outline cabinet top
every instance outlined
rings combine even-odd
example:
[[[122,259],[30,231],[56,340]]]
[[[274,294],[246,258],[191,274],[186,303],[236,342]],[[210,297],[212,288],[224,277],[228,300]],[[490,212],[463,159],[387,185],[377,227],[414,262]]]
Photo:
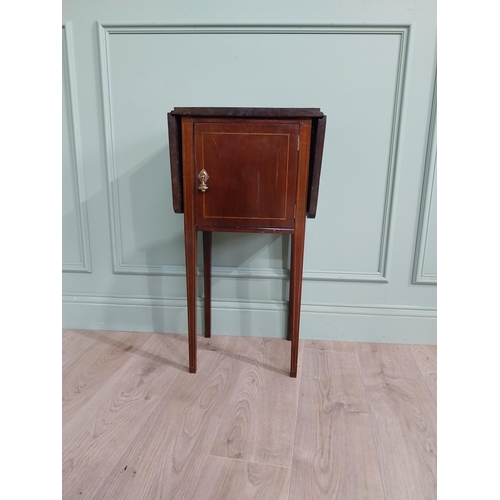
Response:
[[[319,108],[255,108],[233,107],[175,107],[171,112],[172,115],[185,116],[223,117],[238,117],[261,118],[322,118],[324,115]]]

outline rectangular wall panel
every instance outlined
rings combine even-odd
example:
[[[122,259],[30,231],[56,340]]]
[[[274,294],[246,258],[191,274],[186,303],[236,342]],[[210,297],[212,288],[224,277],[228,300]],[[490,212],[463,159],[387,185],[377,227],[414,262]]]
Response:
[[[344,275],[345,279],[383,279],[383,262],[387,240],[392,180],[394,173],[394,152],[397,147],[397,125],[403,64],[405,30],[350,29],[262,30],[248,33],[249,29],[227,32],[221,29],[208,33],[194,29],[187,33],[159,28],[144,33],[140,28],[116,29],[104,27],[101,32],[102,39],[104,87],[109,93],[107,104],[109,163],[117,269],[121,271],[140,268],[147,270],[182,265],[182,218],[172,212],[165,128],[165,111],[177,106],[229,106],[320,107],[328,117],[322,185],[330,186],[321,190],[317,220],[309,222],[305,266],[305,279],[324,273]],[[234,253],[245,253],[245,242],[233,237]],[[258,237],[263,250],[273,241],[271,236]],[[248,257],[235,264],[250,268],[256,264]],[[180,74],[176,70],[183,61],[189,61]],[[297,58],[301,59],[301,69],[297,71]],[[265,52],[267,58],[256,57]],[[328,78],[313,76],[327,74]]]
[[[415,258],[413,284],[428,284],[433,285],[437,284],[437,102],[436,85],[435,83],[431,115],[429,125],[429,131],[424,172],[423,184]]]
[[[90,255],[87,212],[85,202],[85,194],[83,182],[83,170],[79,132],[76,96],[76,82],[73,65],[71,39],[71,24],[62,28],[62,185],[62,223],[63,237],[62,241],[63,271],[90,272]]]

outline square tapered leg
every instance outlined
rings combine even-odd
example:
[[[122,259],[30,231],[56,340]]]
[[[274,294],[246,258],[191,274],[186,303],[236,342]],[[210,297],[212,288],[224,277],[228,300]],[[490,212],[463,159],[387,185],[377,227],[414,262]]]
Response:
[[[197,348],[196,329],[196,274],[197,246],[196,231],[195,227],[185,223],[185,245],[186,267],[187,300],[188,330],[189,358],[189,373],[196,373],[196,352]]]
[[[290,376],[296,379],[297,375],[300,319],[301,297],[302,283],[305,231],[305,224],[298,223],[295,232],[292,236],[291,263],[290,270],[290,285],[289,308],[288,339],[291,340],[291,363]]]
[[[204,314],[205,322],[204,329],[206,338],[211,338],[211,271],[212,249],[212,232],[208,231],[203,231],[203,240],[204,280]]]

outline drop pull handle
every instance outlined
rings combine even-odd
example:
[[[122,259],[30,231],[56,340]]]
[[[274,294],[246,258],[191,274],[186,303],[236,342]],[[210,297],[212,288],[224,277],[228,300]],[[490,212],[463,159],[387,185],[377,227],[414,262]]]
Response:
[[[202,169],[199,174],[198,178],[200,181],[198,188],[201,192],[205,192],[208,188],[207,184],[206,186],[206,181],[210,178],[206,170]]]

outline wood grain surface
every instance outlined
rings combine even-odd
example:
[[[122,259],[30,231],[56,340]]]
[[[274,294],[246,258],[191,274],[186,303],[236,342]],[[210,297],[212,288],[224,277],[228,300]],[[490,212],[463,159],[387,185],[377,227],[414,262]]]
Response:
[[[330,351],[305,350],[298,411],[290,494],[290,500],[334,498],[365,499],[384,499],[383,490],[362,380],[360,375],[356,354]]]
[[[324,340],[313,340],[307,339],[303,341],[304,345],[304,348],[318,350],[334,351],[339,352],[356,353],[356,342],[336,341],[336,342]]]
[[[63,331],[62,342],[62,365],[63,367],[73,360],[74,358],[79,356],[84,349],[93,342],[94,339],[88,335],[88,331],[84,330],[69,329]]]
[[[419,345],[413,345],[412,350],[413,354],[421,371],[428,388],[434,399],[437,399],[437,346]]]
[[[290,468],[280,467],[210,456],[207,458],[205,467],[202,472],[201,477],[193,496],[191,500],[221,499],[254,500],[288,500],[290,477]]]
[[[191,498],[197,480],[200,476],[229,393],[236,389],[233,383],[236,373],[236,362],[233,358],[227,357],[215,352],[203,351],[199,357],[200,370],[205,370],[206,376],[198,378],[197,383],[192,383],[193,375],[183,372],[179,373],[163,396],[157,409],[130,443],[129,447],[111,471],[108,480],[103,489],[97,492],[97,497],[104,499],[135,499],[140,498],[157,499],[164,498],[173,499]]]
[[[412,354],[410,346],[385,344],[360,344],[358,346],[359,359],[364,381],[381,472],[386,498],[404,500],[436,498],[436,403],[430,393]]]
[[[72,361],[64,366],[62,387],[63,395],[63,424],[67,423],[87,402],[94,394],[101,387],[112,377],[121,366],[131,359],[133,351],[138,349],[150,338],[150,334],[132,333],[125,335],[115,332],[86,332],[86,336],[93,340],[85,349],[82,356],[75,356]],[[93,359],[93,363],[89,364],[87,359]]]
[[[235,383],[238,388],[230,399],[218,432],[211,450],[212,455],[267,464],[291,466],[297,402],[299,393],[299,384],[288,376],[288,368],[290,356],[289,344],[283,344],[283,339],[255,339],[235,338],[231,346],[240,356],[240,374]],[[245,349],[250,352],[245,355]]]
[[[199,365],[197,374],[188,373],[187,335],[79,331],[74,330],[63,333],[63,411],[66,415],[63,428],[63,499],[132,499],[237,500],[254,499],[415,500],[436,498],[436,347],[319,341],[301,341],[297,380],[289,377],[290,343],[277,339],[216,336],[209,339],[198,336],[197,351]]]
[[[109,475],[111,466],[115,464],[123,454],[134,436],[142,429],[151,413],[176,376],[186,371],[186,344],[176,336],[156,336],[148,341],[141,349],[136,351],[129,363],[122,366],[78,413],[63,429],[63,488],[64,498],[97,498],[94,493],[102,481]]]

